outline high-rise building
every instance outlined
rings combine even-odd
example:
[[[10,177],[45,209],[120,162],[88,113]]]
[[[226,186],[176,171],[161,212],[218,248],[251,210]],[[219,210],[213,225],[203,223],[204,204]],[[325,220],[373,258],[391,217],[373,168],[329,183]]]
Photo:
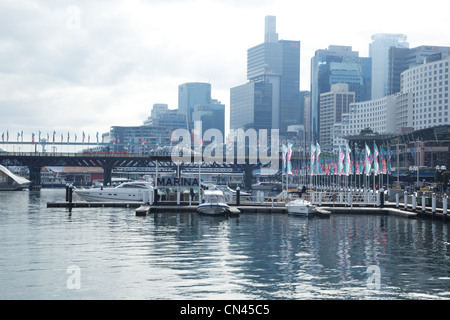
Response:
[[[388,87],[389,63],[389,50],[391,47],[400,48],[409,48],[409,43],[406,42],[407,36],[403,34],[376,34],[371,37],[372,42],[369,46],[369,57],[372,58],[372,82],[371,99],[377,99],[389,95]]]
[[[408,69],[401,74],[401,92],[413,94],[412,105],[408,106],[408,113],[413,116],[409,118],[412,123],[408,123],[408,127],[412,127],[416,130],[423,129],[439,125],[450,124],[449,109],[449,98],[450,54],[444,53],[440,53],[429,57],[422,64]]]
[[[330,92],[320,94],[320,144],[322,148],[331,148],[333,141],[333,127],[336,122],[341,122],[342,114],[349,112],[349,105],[355,101],[355,92],[349,92],[349,86],[345,83],[338,83],[331,86]]]
[[[209,129],[215,129],[219,130],[222,134],[222,141],[225,134],[225,105],[216,100],[212,99],[210,104],[205,106],[201,105],[196,105],[192,114],[192,118],[193,122],[198,121],[202,121],[202,136],[204,136],[205,131]],[[208,142],[207,140],[203,142]]]
[[[267,82],[250,82],[230,89],[230,129],[241,129],[245,130],[252,128],[256,130],[263,129],[271,130],[272,126],[272,84]]]
[[[320,93],[329,92],[332,84],[343,83],[347,83],[350,91],[355,93],[355,102],[370,100],[371,96],[371,58],[359,57],[358,51],[352,51],[352,46],[329,46],[328,49],[317,50],[311,61],[311,137],[313,141],[320,141]]]
[[[400,77],[401,73],[409,69],[409,68],[423,64],[425,60],[428,56],[440,53],[446,53],[450,52],[450,47],[436,46],[419,46],[412,49],[392,47],[389,50],[389,54],[388,59],[389,59],[388,82],[388,94],[394,94],[400,92]]]
[[[300,124],[300,114],[299,109],[300,97],[299,93],[300,81],[300,41],[278,40],[278,35],[276,32],[276,19],[272,16],[267,16],[265,20],[265,42],[249,49],[247,56],[247,78],[250,84],[243,85],[231,89],[230,118],[230,128],[236,128],[243,124],[244,117],[250,120],[244,124],[253,126],[256,130],[257,127],[266,127],[268,118],[252,117],[245,117],[249,112],[243,105],[249,103],[237,97],[245,96],[250,97],[254,94],[260,92],[264,94],[260,98],[253,96],[254,101],[260,105],[254,106],[250,110],[256,110],[264,105],[266,107],[269,101],[265,100],[269,96],[271,97],[270,106],[270,129],[280,129],[280,136],[287,132],[287,127],[291,125],[296,125]],[[249,90],[244,94],[242,90]],[[242,117],[239,115],[243,112]],[[267,90],[271,90],[270,94]]]
[[[193,127],[192,116],[195,106],[208,106],[211,102],[211,84],[207,83],[197,82],[192,82],[179,85],[178,90],[178,112],[186,116],[186,126],[185,128],[189,131],[191,131]]]

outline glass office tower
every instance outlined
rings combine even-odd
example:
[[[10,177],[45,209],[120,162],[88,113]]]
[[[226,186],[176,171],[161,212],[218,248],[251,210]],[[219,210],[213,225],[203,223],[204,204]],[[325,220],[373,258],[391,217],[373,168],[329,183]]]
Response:
[[[311,61],[311,138],[313,142],[320,140],[320,94],[331,91],[331,85],[339,83],[348,83],[349,91],[355,93],[355,102],[367,101],[371,99],[371,58],[359,57],[358,51],[352,51],[352,46],[329,46],[329,49],[317,50]]]
[[[276,32],[275,17],[267,15],[266,20],[265,37],[265,42],[249,49],[247,55],[247,77],[249,84],[230,89],[232,96],[230,107],[230,113],[234,115],[230,117],[230,124],[231,128],[238,128],[244,121],[247,125],[252,122],[242,120],[247,118],[246,114],[251,111],[245,110],[256,110],[258,106],[246,107],[242,104],[244,100],[237,98],[238,94],[241,95],[243,90],[249,90],[245,95],[249,97],[257,93],[261,94],[261,99],[254,99],[261,103],[258,107],[267,107],[267,97],[271,96],[269,119],[257,116],[253,121],[253,125],[255,129],[267,126],[270,119],[270,126],[266,129],[278,129],[282,137],[287,131],[287,127],[291,125],[296,125],[300,124],[300,114],[299,110],[300,104],[300,41],[278,40],[278,35]],[[242,112],[243,119],[239,116]],[[270,94],[267,90],[271,90]]]
[[[194,113],[194,107],[198,105],[205,106],[210,105],[211,101],[211,84],[207,83],[197,82],[184,83],[186,84],[179,85],[178,90],[178,112],[186,116],[186,129],[190,131],[193,127],[192,116],[193,111]]]
[[[376,34],[371,37],[372,41],[369,45],[369,55],[372,59],[372,86],[371,99],[376,99],[384,97],[388,95],[389,56],[389,50],[391,47],[402,48],[409,48],[409,44],[407,41],[407,36],[403,34]]]

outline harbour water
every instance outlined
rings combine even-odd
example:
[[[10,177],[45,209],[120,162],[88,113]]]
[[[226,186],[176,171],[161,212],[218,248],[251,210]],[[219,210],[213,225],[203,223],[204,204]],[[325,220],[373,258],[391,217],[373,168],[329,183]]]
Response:
[[[295,217],[284,214],[242,214],[238,217],[225,218],[200,216],[195,213],[156,213],[137,218],[134,208],[75,208],[70,215],[67,208],[46,208],[47,202],[64,200],[65,190],[44,189],[40,191],[0,192],[0,299],[209,299],[253,300],[258,299],[446,299],[450,299],[450,242],[449,225],[438,221],[379,215],[332,214],[328,219]]]

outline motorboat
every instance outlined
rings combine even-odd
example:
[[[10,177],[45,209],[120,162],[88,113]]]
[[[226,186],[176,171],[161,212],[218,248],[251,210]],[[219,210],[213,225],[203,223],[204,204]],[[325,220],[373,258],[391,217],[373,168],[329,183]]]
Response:
[[[222,191],[218,190],[205,190],[204,193],[205,200],[203,203],[199,204],[197,208],[197,212],[201,214],[214,215],[222,215],[230,213],[230,207],[226,204],[224,195]]]
[[[32,182],[27,179],[23,177],[17,175],[12,172],[7,168],[1,165],[0,166],[0,191],[9,191],[22,190],[28,188]]]
[[[285,204],[287,210],[289,214],[307,216],[313,215],[315,212],[315,206],[310,202],[306,200],[301,198],[296,198],[298,199],[293,200]]]
[[[115,187],[74,188],[74,192],[83,199],[90,202],[99,202],[103,201],[108,202],[146,202],[153,203],[153,190],[154,190],[152,182],[144,181],[132,181],[130,182],[125,182]]]

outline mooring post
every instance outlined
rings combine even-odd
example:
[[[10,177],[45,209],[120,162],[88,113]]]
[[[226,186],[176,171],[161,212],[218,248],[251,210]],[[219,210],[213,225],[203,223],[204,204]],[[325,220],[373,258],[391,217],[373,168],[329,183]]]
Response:
[[[404,195],[404,209],[407,210],[408,198],[408,194],[405,190]]]
[[[422,195],[422,210],[424,213],[426,209],[425,204],[425,197],[426,196]]]
[[[396,207],[399,208],[399,193],[397,193],[395,194],[396,200]]]
[[[414,210],[415,212],[417,204],[416,198],[416,194],[414,192],[412,195],[412,210]]]
[[[443,198],[443,213],[446,214],[447,214],[447,211],[448,199],[447,195],[444,195]]]
[[[435,214],[436,212],[436,195],[434,192],[432,195],[432,213]]]
[[[69,200],[69,185],[67,182],[66,187],[66,192],[65,201],[68,202]]]

